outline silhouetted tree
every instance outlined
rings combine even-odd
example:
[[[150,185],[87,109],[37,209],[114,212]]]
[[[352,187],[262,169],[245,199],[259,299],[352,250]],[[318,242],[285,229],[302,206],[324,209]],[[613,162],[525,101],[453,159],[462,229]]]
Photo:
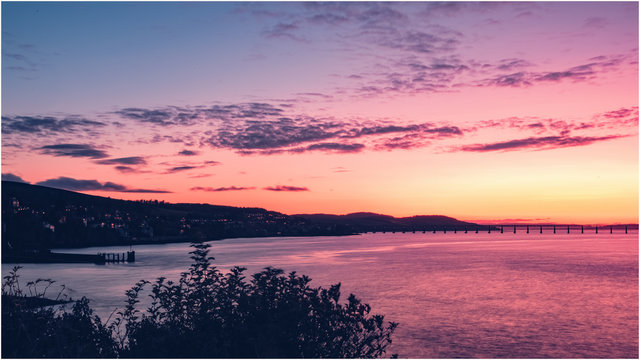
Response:
[[[176,284],[161,277],[152,285],[151,294],[152,303],[144,315],[135,309],[139,293],[146,281],[140,282],[128,292],[127,307],[116,321],[119,326],[124,326],[121,355],[125,357],[158,357],[291,358],[295,357],[334,358],[370,358],[384,356],[396,324],[384,322],[383,315],[369,315],[370,307],[350,294],[346,304],[340,304],[340,283],[327,289],[309,287],[310,278],[293,273],[285,276],[282,270],[269,268],[254,275],[249,283],[243,275],[245,268],[235,267],[224,275],[211,264],[207,244],[194,244],[192,253],[194,262],[188,272],[183,273]]]
[[[2,286],[2,358],[35,358],[39,357],[82,358],[115,357],[117,353],[116,344],[112,338],[111,331],[103,325],[98,316],[94,315],[87,299],[83,298],[75,302],[70,313],[62,311],[58,308],[44,305],[50,305],[56,302],[44,299],[45,291],[30,292],[29,296],[23,292],[19,285],[16,266],[4,279]],[[37,282],[53,283],[45,278],[26,285],[33,290]]]
[[[141,292],[149,282],[142,280],[126,292],[126,304],[108,327],[93,312],[86,297],[76,301],[70,312],[57,306],[51,306],[51,301],[44,298],[45,290],[26,293],[20,287],[16,267],[4,279],[2,286],[2,358],[37,357],[91,358],[95,357],[208,358],[370,358],[383,356],[391,342],[391,336],[396,327],[395,323],[385,323],[382,315],[369,315],[370,307],[351,294],[344,305],[340,303],[340,283],[327,289],[310,287],[310,278],[292,273],[285,275],[282,270],[267,267],[247,281],[242,273],[247,269],[236,267],[224,274],[210,264],[213,258],[208,257],[208,244],[193,244],[194,249],[191,253],[193,262],[188,271],[182,274],[176,283],[159,277],[151,286],[151,303],[144,313],[137,309]],[[37,289],[38,283],[52,284],[52,280],[41,279],[26,285],[31,289]]]

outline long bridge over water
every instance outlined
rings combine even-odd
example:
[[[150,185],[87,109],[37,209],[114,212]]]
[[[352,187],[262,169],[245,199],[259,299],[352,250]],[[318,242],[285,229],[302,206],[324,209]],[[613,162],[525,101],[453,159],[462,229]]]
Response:
[[[605,225],[545,224],[485,224],[481,225],[473,226],[452,225],[426,226],[411,228],[397,228],[389,227],[366,231],[366,233],[413,233],[420,232],[425,233],[430,232],[435,233],[440,232],[445,233],[450,232],[455,233],[459,232],[468,233],[478,233],[482,232],[493,233],[528,233],[539,233],[567,234],[576,233],[582,234],[586,233],[605,234],[623,233],[627,234],[631,231],[638,230],[638,224],[626,225]]]

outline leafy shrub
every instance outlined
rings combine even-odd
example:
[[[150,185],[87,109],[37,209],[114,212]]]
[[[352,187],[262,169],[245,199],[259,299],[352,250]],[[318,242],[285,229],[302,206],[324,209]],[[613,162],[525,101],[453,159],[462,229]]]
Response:
[[[17,267],[5,277],[2,287],[2,358],[37,357],[91,358],[95,357],[194,358],[370,358],[383,356],[391,342],[391,336],[398,324],[385,322],[382,315],[369,315],[370,307],[351,294],[345,304],[340,304],[340,283],[327,289],[309,287],[310,278],[293,273],[286,275],[279,269],[267,268],[247,281],[242,273],[247,269],[236,267],[224,274],[211,265],[208,249],[209,245],[193,243],[192,266],[175,283],[159,277],[151,286],[151,304],[144,313],[137,309],[141,292],[150,282],[143,280],[126,292],[126,305],[108,327],[94,314],[86,298],[76,301],[70,312],[46,302],[43,294],[53,281],[44,278],[28,284],[31,293],[24,294],[18,283]],[[31,291],[40,283],[48,284],[44,291]]]
[[[371,308],[350,294],[346,304],[340,304],[340,283],[327,289],[309,287],[309,277],[297,275],[293,272],[285,276],[282,270],[270,268],[255,274],[248,283],[243,275],[244,268],[236,267],[224,275],[211,264],[207,244],[194,244],[192,254],[193,263],[188,272],[183,273],[176,284],[161,277],[152,285],[151,294],[152,303],[143,315],[136,309],[139,293],[147,281],[141,281],[128,292],[127,306],[116,320],[117,328],[124,326],[119,336],[123,357],[158,357],[287,358],[302,357],[325,358],[368,358],[384,356],[396,324],[385,323],[381,315],[368,316]]]
[[[17,271],[20,267],[15,267],[4,279],[2,287],[2,358],[13,358],[24,357],[28,358],[45,357],[80,358],[115,357],[117,349],[111,335],[111,331],[103,325],[98,316],[94,316],[87,299],[83,298],[75,302],[70,313],[55,306],[46,306],[60,303],[54,300],[48,300],[44,298],[47,286],[42,292],[37,290],[37,283],[45,283],[50,286],[53,282],[47,279],[41,279],[27,284],[29,291],[29,296],[23,292],[19,285]]]

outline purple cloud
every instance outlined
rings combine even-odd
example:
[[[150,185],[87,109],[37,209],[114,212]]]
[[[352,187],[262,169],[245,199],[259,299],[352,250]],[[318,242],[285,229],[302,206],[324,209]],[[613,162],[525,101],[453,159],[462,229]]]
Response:
[[[278,185],[276,186],[266,187],[262,190],[281,192],[295,192],[308,191],[310,190],[306,187],[290,186],[284,185]]]
[[[1,179],[4,181],[11,181],[15,182],[28,183],[28,182],[24,180],[20,177],[14,174],[10,173],[2,173],[1,175]]]
[[[352,144],[330,143],[319,143],[310,145],[305,149],[308,151],[320,150],[325,151],[333,151],[343,153],[354,153],[359,152],[363,150],[365,146],[362,144]]]
[[[169,169],[166,170],[166,173],[175,173],[198,168],[200,167],[196,166],[176,166],[178,167],[173,167]]]
[[[93,191],[97,190],[134,193],[170,193],[170,191],[163,190],[141,189],[131,189],[123,185],[111,182],[102,183],[96,180],[82,180],[66,177],[59,177],[54,179],[50,179],[35,183],[37,185],[63,189],[74,191]]]
[[[120,158],[108,159],[96,161],[96,163],[100,164],[109,165],[115,164],[126,165],[144,165],[147,163],[144,157],[135,156],[133,157],[124,157]]]
[[[557,136],[535,137],[492,143],[467,145],[456,148],[460,151],[474,152],[508,151],[530,149],[539,149],[543,150],[567,147],[581,146],[588,145],[595,142],[603,141],[626,137],[626,135],[611,135],[609,136],[592,137],[572,136]]]
[[[49,145],[41,147],[42,153],[51,155],[59,157],[61,156],[78,157],[86,157],[96,159],[108,157],[107,153],[101,150],[97,149],[90,145],[86,144],[58,144],[54,145]]]
[[[6,116],[2,116],[2,134],[24,133],[31,134],[56,133],[73,133],[82,130],[92,130],[96,128],[106,127],[105,123],[72,116],[60,119],[60,118],[49,116],[16,116],[12,117]]]
[[[208,187],[193,187],[189,190],[194,191],[199,191],[214,192],[235,191],[253,190],[256,187],[241,187],[231,186],[229,187],[220,187],[216,188]]]
[[[194,156],[199,154],[199,152],[186,149],[179,152],[178,155],[187,156]]]

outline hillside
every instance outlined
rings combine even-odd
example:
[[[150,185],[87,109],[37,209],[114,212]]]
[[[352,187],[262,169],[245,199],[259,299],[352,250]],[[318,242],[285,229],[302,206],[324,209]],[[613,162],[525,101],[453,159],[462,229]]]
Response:
[[[2,242],[3,250],[30,248],[77,247],[114,244],[159,243],[163,242],[205,240],[239,237],[332,235],[343,235],[351,233],[346,227],[318,225],[306,220],[259,208],[244,208],[203,204],[174,204],[155,201],[127,201],[89,195],[63,190],[2,180]]]
[[[473,223],[461,221],[454,218],[439,215],[419,216],[397,218],[392,216],[365,212],[360,212],[343,215],[315,214],[299,214],[294,216],[302,218],[318,224],[337,224],[346,226],[359,232],[376,231],[401,231],[424,230],[449,228],[451,230],[456,229],[461,230],[467,228],[486,228]]]
[[[460,229],[476,227],[476,224],[464,222],[445,216],[418,216],[401,218],[371,213],[356,213],[344,215],[311,214],[291,216],[259,208],[246,208],[205,204],[169,203],[154,201],[130,201],[83,194],[64,190],[2,180],[2,251],[26,249],[49,249],[59,247],[82,247],[98,245],[133,244],[220,239],[242,237],[343,235],[373,231],[402,231],[438,229]]]

